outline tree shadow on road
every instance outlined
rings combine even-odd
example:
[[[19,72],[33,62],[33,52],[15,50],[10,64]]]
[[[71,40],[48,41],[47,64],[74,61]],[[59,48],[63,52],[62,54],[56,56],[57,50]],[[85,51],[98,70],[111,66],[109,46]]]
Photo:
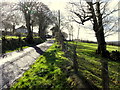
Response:
[[[40,47],[34,46],[32,47],[37,51],[35,52],[39,53],[41,55],[45,52],[43,51],[39,48]]]

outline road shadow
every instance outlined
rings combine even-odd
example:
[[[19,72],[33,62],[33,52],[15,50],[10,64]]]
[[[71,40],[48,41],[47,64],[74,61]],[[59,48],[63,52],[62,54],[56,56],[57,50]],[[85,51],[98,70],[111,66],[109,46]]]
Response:
[[[43,51],[39,48],[40,47],[34,46],[32,47],[37,51],[35,52],[39,53],[41,55],[45,52]]]

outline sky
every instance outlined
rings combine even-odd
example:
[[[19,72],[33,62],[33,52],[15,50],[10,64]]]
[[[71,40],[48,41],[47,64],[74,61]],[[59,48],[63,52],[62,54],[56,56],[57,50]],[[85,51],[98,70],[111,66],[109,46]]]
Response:
[[[95,34],[93,30],[87,29],[83,27],[80,27],[79,34],[79,38],[82,39],[94,41],[96,41],[96,39]],[[69,0],[53,0],[54,1],[56,2],[50,2],[52,3],[48,4],[50,8],[50,9],[55,10],[60,10],[62,14],[63,13],[66,14],[66,5],[67,5],[66,1],[68,2]],[[114,34],[105,38],[106,41],[118,41],[118,33]],[[118,6],[117,3],[118,5],[118,0],[112,0],[112,1],[109,5],[109,7],[113,9],[114,8]],[[74,29],[74,38],[77,38],[78,30],[78,25],[79,27],[78,23],[76,26],[76,23],[73,23]],[[118,13],[114,13],[114,15],[118,15]],[[87,24],[86,22],[86,26],[90,24],[89,23]],[[75,3],[75,1],[79,1],[78,0],[74,0]],[[52,0],[48,0],[48,1],[52,1]],[[69,1],[74,1],[72,0],[71,0]],[[67,32],[67,30],[64,31]],[[107,0],[103,0],[105,1]]]
[[[56,10],[54,11],[60,10],[62,15],[65,15],[66,16],[68,12],[66,9],[67,8],[66,5],[67,7],[67,2],[70,1],[74,1],[75,2],[79,0],[37,0],[42,2],[47,5],[48,5],[48,7],[52,10]],[[94,41],[96,41],[96,38],[93,30],[87,29],[81,26],[80,27],[79,34],[79,38],[82,39]],[[118,33],[117,33],[113,35],[106,38],[105,37],[106,41],[118,41]],[[74,38],[77,38],[78,28],[79,25],[75,23],[72,23],[74,27]],[[112,1],[109,5],[109,6],[111,9],[117,7],[117,2],[120,0],[110,0]],[[15,2],[20,1],[18,0],[10,0],[11,2]],[[89,22],[88,24],[87,22],[85,26],[89,26]],[[63,31],[68,33],[68,30],[65,30]],[[116,15],[118,15],[118,13],[113,14]],[[3,0],[6,1],[10,1],[8,0]],[[0,1],[4,1],[2,0],[0,0]],[[22,1],[23,1],[25,0],[20,0]],[[29,1],[31,0],[26,0]],[[103,0],[106,1],[108,0]]]
[[[96,39],[95,34],[93,30],[87,29],[83,27],[80,27],[79,34],[79,38],[82,39],[94,41],[96,41]],[[57,1],[53,3],[53,2],[49,4],[49,7],[53,10],[61,10],[61,12],[65,14],[66,13],[66,9],[65,9],[67,4],[66,3],[64,0],[60,1],[62,0],[55,0]],[[112,35],[105,38],[106,41],[118,41],[118,33],[116,33]],[[112,1],[109,5],[110,8],[114,8],[118,6],[117,3],[118,0],[114,1],[116,0]],[[73,26],[75,26],[74,29],[74,38],[77,38],[78,28],[77,26],[79,26],[75,24],[77,23],[73,23]],[[116,13],[113,15],[118,15],[118,13]],[[89,23],[87,24],[86,22],[86,26],[90,24]],[[64,31],[67,32],[67,31],[68,30]]]

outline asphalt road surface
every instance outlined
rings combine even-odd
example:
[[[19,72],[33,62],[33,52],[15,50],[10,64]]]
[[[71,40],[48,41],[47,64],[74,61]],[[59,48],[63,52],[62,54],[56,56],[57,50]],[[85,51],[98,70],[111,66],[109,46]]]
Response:
[[[36,46],[27,48],[22,51],[18,52],[17,51],[9,53],[4,58],[0,58],[0,90],[3,89],[7,88],[17,79],[22,76],[22,75],[25,71],[29,69],[29,66],[33,64],[37,58],[45,52],[54,42],[54,40],[49,39],[49,40],[41,44],[37,45]]]

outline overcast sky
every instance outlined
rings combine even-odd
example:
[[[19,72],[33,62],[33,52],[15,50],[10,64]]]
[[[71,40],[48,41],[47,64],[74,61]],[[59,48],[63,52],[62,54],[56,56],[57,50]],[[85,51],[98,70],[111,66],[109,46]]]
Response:
[[[42,2],[47,5],[48,5],[48,7],[52,10],[57,10],[55,11],[60,10],[61,12],[62,13],[60,14],[67,15],[67,9],[66,11],[67,2],[70,1],[74,1],[75,2],[80,0],[37,0]],[[87,29],[86,29],[82,27],[80,27],[80,34],[79,38],[82,39],[90,40],[95,41],[96,41],[95,34],[94,36],[94,31]],[[106,41],[118,41],[118,33],[115,34],[106,38]],[[112,1],[109,5],[109,6],[111,9],[119,6],[117,5],[119,0],[110,0]],[[78,29],[77,25],[78,27],[78,25],[74,23],[73,22],[74,30],[74,38],[78,38],[76,37],[78,32],[77,33]],[[23,1],[25,0],[3,0],[6,1],[15,2],[19,1]],[[90,22],[86,23],[86,26],[90,24],[88,23]],[[118,15],[118,13],[113,14],[116,15]],[[67,32],[69,31],[65,30],[63,31]],[[30,1],[31,0],[26,0],[26,1]],[[106,1],[108,0],[104,0],[102,1]],[[4,1],[2,0],[0,0],[0,1]],[[32,0],[33,1],[35,0]]]

